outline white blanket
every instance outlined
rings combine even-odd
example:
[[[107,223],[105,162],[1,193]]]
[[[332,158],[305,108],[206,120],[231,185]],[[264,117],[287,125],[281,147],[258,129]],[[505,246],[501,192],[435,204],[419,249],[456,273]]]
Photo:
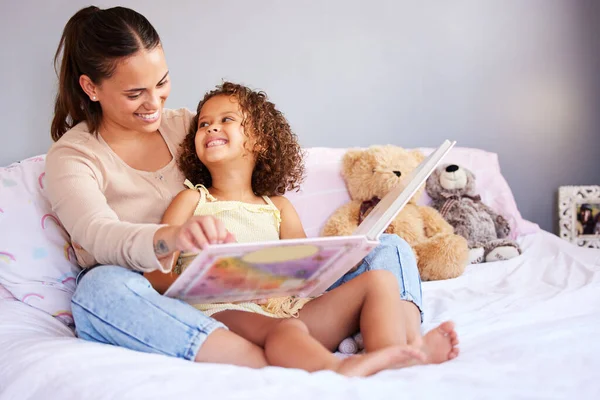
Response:
[[[424,283],[426,317],[423,329],[427,330],[446,319],[455,320],[461,342],[461,354],[457,359],[441,365],[421,366],[381,373],[369,378],[346,378],[330,372],[307,373],[303,371],[277,368],[257,370],[224,365],[197,364],[164,356],[138,353],[124,349],[79,340],[63,325],[42,312],[16,301],[0,301],[0,399],[179,399],[356,399],[419,399],[423,398],[490,399],[600,399],[600,251],[577,248],[545,232],[521,239],[525,254],[515,260],[470,266],[463,276],[453,280]]]

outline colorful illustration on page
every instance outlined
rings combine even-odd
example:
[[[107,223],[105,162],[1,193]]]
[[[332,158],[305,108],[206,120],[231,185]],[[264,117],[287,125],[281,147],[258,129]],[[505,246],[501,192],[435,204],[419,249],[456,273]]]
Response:
[[[280,289],[282,293],[293,291],[305,286],[314,285],[313,278],[327,260],[338,253],[343,249],[337,248],[324,249],[313,245],[299,245],[297,246],[282,246],[263,249],[239,256],[225,256],[215,258],[208,270],[202,277],[200,282],[196,283],[185,295],[191,297],[200,296],[208,300],[220,297],[224,294],[233,296],[245,293],[261,293]]]

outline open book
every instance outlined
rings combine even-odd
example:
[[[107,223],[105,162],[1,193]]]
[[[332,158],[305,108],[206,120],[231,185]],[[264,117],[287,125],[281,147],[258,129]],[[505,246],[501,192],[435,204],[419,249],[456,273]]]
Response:
[[[309,297],[321,294],[348,271],[361,262],[364,257],[379,244],[379,238],[400,211],[416,193],[455,143],[447,140],[428,157],[401,183],[384,196],[357,228],[351,236],[304,238],[252,243],[211,245],[201,251],[164,294],[192,304],[203,303],[239,301],[287,296]]]

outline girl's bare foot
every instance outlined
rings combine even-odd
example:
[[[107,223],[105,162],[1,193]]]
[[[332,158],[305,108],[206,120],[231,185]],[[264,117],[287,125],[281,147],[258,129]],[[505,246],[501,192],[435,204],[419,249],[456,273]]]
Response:
[[[426,354],[421,350],[407,346],[397,346],[381,349],[373,352],[351,356],[337,361],[336,365],[334,365],[332,369],[340,374],[348,376],[369,376],[386,369],[396,368],[400,368],[418,363],[426,362]]]
[[[458,344],[459,343],[457,334],[454,328],[454,323],[450,321],[446,321],[430,331],[420,340],[418,342],[422,341],[422,346],[419,346],[416,340],[413,344],[421,348],[425,353],[427,357],[425,363],[440,363],[451,360],[457,357],[459,353]]]

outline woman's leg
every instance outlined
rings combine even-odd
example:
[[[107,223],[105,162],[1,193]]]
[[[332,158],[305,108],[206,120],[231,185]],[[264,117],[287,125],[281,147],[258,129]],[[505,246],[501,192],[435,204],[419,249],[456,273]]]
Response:
[[[72,301],[72,309],[78,336],[83,339],[124,347],[138,351],[163,354],[190,360],[233,364],[254,367],[262,367],[267,365],[263,350],[259,347],[231,332],[221,323],[208,317],[184,302],[158,294],[141,274],[118,266],[98,266],[87,272],[79,281]]]

